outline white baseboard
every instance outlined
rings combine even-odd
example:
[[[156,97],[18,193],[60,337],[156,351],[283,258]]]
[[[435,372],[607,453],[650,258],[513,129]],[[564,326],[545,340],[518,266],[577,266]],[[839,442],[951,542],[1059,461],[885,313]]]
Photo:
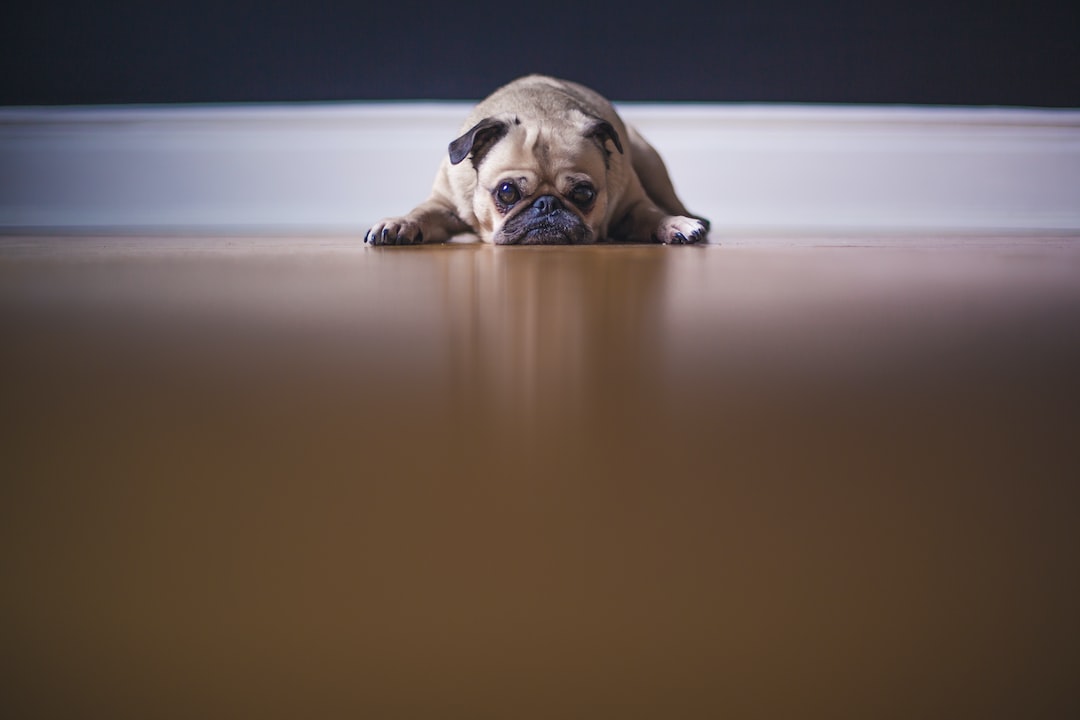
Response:
[[[380,216],[403,213],[427,195],[438,163],[469,109],[464,103],[360,103],[356,104],[0,109],[0,232],[360,233]],[[715,233],[945,232],[1080,232],[1080,110],[624,104],[620,111],[662,152],[680,195],[693,211],[712,218]]]

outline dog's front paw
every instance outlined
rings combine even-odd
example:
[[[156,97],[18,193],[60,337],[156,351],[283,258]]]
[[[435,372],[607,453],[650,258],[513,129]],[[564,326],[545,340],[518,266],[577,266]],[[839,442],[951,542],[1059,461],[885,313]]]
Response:
[[[668,216],[662,220],[655,236],[658,241],[667,244],[687,244],[696,243],[705,239],[708,231],[706,225],[697,219],[681,216]]]
[[[365,236],[365,242],[374,245],[406,245],[423,243],[423,234],[419,223],[404,217],[385,219],[374,225]]]

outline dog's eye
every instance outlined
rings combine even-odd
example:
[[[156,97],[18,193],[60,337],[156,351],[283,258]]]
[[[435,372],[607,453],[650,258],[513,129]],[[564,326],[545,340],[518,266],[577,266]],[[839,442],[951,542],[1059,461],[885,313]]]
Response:
[[[596,197],[596,193],[592,186],[583,183],[576,186],[570,191],[569,196],[570,200],[580,207],[588,206]]]
[[[496,191],[496,198],[499,203],[504,206],[510,206],[517,202],[520,198],[520,193],[516,185],[508,181],[500,184]]]

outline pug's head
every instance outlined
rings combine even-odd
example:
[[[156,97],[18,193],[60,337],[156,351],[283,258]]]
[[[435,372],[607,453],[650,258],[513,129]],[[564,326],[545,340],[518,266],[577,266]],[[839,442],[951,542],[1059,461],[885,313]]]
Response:
[[[484,118],[449,145],[450,162],[456,165],[468,159],[476,170],[476,185],[472,200],[479,227],[496,244],[582,244],[594,242],[606,233],[609,199],[609,173],[613,151],[622,154],[623,150],[617,131],[608,121],[575,110],[559,118],[545,117],[541,123],[513,114]]]

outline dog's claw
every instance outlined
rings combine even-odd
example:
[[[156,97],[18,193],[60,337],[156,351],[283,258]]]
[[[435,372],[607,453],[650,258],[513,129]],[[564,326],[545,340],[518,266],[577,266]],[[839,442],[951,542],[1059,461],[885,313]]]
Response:
[[[699,221],[679,216],[674,216],[666,219],[659,229],[657,234],[661,241],[675,245],[694,244],[706,237],[707,231]]]
[[[415,245],[423,242],[423,233],[418,223],[401,218],[390,218],[376,224],[368,230],[364,238],[366,243],[376,246],[393,245]]]

